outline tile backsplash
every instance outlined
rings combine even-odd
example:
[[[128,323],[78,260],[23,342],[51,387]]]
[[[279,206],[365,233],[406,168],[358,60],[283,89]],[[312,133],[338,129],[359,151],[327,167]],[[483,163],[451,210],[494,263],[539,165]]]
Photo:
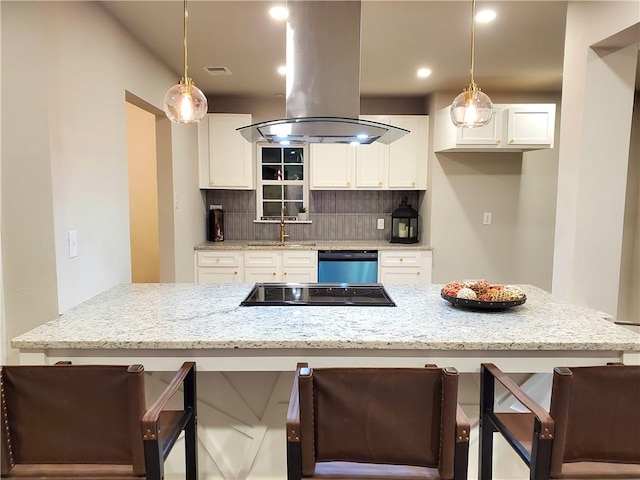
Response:
[[[309,191],[309,219],[311,223],[287,223],[286,230],[290,235],[289,241],[335,241],[346,240],[385,241],[390,239],[391,214],[400,204],[404,196],[408,197],[408,201],[415,209],[419,210],[420,191]],[[225,238],[229,240],[277,240],[279,235],[279,223],[256,223],[256,192],[244,190],[207,190],[206,195],[207,205],[222,205],[224,213]],[[385,230],[377,230],[377,221],[380,217],[385,219]]]

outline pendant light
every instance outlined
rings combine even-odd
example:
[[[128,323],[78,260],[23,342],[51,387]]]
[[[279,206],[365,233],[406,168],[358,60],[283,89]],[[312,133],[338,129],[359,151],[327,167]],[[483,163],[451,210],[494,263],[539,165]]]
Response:
[[[492,101],[480,88],[474,81],[475,45],[475,32],[476,0],[472,0],[472,23],[470,83],[462,93],[456,97],[451,105],[450,112],[452,121],[457,127],[470,128],[478,127],[487,125],[492,120],[493,112]]]
[[[165,95],[163,103],[163,107],[167,116],[172,122],[181,123],[197,123],[206,115],[208,108],[207,99],[201,90],[194,84],[192,79],[188,75],[187,23],[188,17],[187,0],[184,0],[184,75],[178,84],[170,88]]]

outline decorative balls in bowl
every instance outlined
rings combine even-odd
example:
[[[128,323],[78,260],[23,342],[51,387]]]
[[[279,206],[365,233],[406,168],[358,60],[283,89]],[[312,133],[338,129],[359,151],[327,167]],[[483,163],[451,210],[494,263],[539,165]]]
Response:
[[[518,287],[513,285],[497,284],[492,284],[485,279],[477,280],[453,281],[446,284],[441,291],[441,296],[454,305],[458,305],[473,308],[499,310],[504,309],[523,304],[526,302],[526,294]]]

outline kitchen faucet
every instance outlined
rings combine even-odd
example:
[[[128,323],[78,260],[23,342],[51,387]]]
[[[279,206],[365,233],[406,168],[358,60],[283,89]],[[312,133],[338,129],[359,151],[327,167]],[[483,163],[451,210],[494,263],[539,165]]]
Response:
[[[285,223],[284,216],[285,208],[284,205],[281,209],[280,224],[280,243],[284,245],[285,241],[285,239],[289,237],[290,235],[285,233]]]

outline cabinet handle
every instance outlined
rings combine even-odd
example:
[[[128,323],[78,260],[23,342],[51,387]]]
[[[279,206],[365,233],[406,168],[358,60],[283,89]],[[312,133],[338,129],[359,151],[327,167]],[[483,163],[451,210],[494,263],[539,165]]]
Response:
[[[234,275],[237,275],[239,273],[236,271],[234,271]]]
[[[220,262],[220,258],[216,258],[216,263],[219,263]]]
[[[420,275],[420,271],[419,271],[415,273],[418,275]]]
[[[209,182],[210,186],[214,186],[215,184],[215,182],[213,181],[211,181]]]
[[[382,181],[379,181],[378,184],[380,186],[382,186]]]
[[[400,258],[399,261],[402,262],[403,262],[403,258]]]
[[[496,141],[496,144],[500,144],[501,142],[500,138],[499,140],[498,138]]]
[[[510,139],[508,143],[511,144],[513,144],[515,142],[514,139]]]
[[[283,275],[286,276],[287,276],[287,272],[284,272]]]
[[[276,272],[273,272],[272,275],[275,276],[276,274]]]
[[[350,180],[349,182],[348,180],[346,183],[347,186],[350,186],[351,184]]]
[[[415,182],[412,182],[412,186],[415,186]]]

